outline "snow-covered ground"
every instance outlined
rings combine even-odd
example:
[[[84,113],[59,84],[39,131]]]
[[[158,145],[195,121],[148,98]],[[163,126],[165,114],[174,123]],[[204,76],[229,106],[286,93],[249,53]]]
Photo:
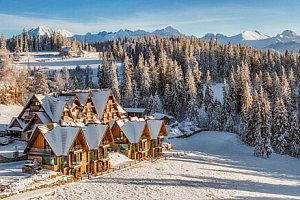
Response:
[[[7,145],[1,146],[0,144],[0,156],[3,156],[8,158],[12,158],[13,156],[13,152],[17,151],[19,152],[19,156],[22,156],[23,154],[23,152],[27,144],[28,143],[24,141],[20,141],[16,140],[15,141]]]
[[[84,181],[70,184],[56,189],[54,196],[46,197],[52,199],[95,199],[100,197],[103,199],[206,199],[300,199],[300,160],[284,155],[272,154],[271,158],[267,159],[259,158],[253,156],[253,148],[247,146],[243,144],[236,135],[230,133],[220,132],[202,132],[202,133],[183,139],[175,139],[170,141],[178,150],[191,150],[192,152],[185,156],[172,158],[152,163],[147,163],[137,167]]]
[[[111,152],[109,156],[110,156],[110,160],[111,164],[112,167],[116,167],[122,165],[127,165],[131,162],[133,162],[133,160],[122,154],[117,152]]]
[[[96,52],[90,52],[86,55],[83,57],[76,57],[64,59],[59,54],[59,52],[29,52],[28,54],[24,52],[21,56],[20,62],[15,64],[16,67],[27,67],[28,65],[31,67],[39,67],[52,70],[57,69],[61,69],[64,67],[71,69],[75,68],[78,65],[82,66],[86,66],[88,65],[92,68],[96,68],[98,67],[100,63],[99,58],[99,54]]]
[[[0,185],[6,186],[6,190],[0,193],[0,198],[4,196],[16,195],[16,194],[37,189],[40,188],[44,188],[54,184],[58,184],[71,178],[70,176],[57,176],[59,173],[48,170],[43,169],[37,174],[32,175],[28,174],[22,173],[22,168],[26,161],[17,161],[19,162],[0,163]],[[22,199],[18,195],[11,198],[12,199]]]

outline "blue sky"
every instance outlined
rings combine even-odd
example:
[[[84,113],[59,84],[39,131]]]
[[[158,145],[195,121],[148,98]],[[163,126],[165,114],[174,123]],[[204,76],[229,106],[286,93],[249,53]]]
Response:
[[[215,33],[222,33],[228,35],[233,35],[246,30],[257,30],[268,35],[274,35],[281,32],[286,29],[294,30],[296,33],[300,33],[300,1],[296,0],[249,0],[247,1],[239,0],[218,1],[186,0],[91,0],[6,0],[0,0],[0,32],[5,33],[7,37],[20,32],[23,28],[28,29],[42,25],[48,26],[55,29],[65,29],[75,33],[82,34],[89,32],[96,33],[100,31],[116,31],[127,28],[132,30],[141,29],[152,31],[159,28],[163,28],[170,25],[185,34],[198,36],[202,36],[206,33],[210,32]]]

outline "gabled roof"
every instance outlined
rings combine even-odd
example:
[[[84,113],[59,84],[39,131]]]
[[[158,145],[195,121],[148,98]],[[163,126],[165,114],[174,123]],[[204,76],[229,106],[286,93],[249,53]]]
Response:
[[[165,117],[170,119],[174,119],[174,117],[166,114],[160,113],[154,113],[152,116],[156,119],[160,120],[164,118]]]
[[[54,98],[49,97],[51,98],[49,98],[50,107],[52,115],[52,121],[55,122],[59,122],[59,121],[61,117],[65,106],[67,106],[67,102],[65,101],[61,101]]]
[[[161,129],[163,126],[164,121],[162,120],[147,120],[147,123],[148,127],[151,137],[151,139],[157,139],[161,130]]]
[[[124,110],[128,113],[144,113],[146,110],[146,108],[124,108]]]
[[[9,125],[8,126],[8,130],[13,131],[23,131],[26,125],[24,121],[15,117],[13,117]],[[19,124],[20,127],[12,127],[12,126],[15,121]]]
[[[93,91],[91,92],[92,100],[94,104],[98,117],[101,119],[103,115],[106,105],[110,95],[110,90],[100,90],[98,91]]]
[[[131,144],[132,143],[139,143],[140,140],[146,125],[145,121],[129,121],[122,124],[122,122],[121,121],[117,121],[118,124],[125,135]]]
[[[75,93],[79,100],[81,105],[83,105],[81,106],[85,105],[85,103],[86,103],[88,98],[90,94],[89,92],[77,92]]]
[[[98,149],[99,145],[100,145],[104,137],[107,130],[110,131],[108,127],[108,125],[98,124],[89,124],[86,126],[82,127],[83,132],[89,148],[91,150]]]
[[[39,126],[38,128],[40,129],[43,134],[45,139],[48,143],[52,149],[56,156],[67,156],[68,153],[78,134],[81,128],[77,127],[63,127],[56,125],[54,128],[49,131],[45,130],[41,130]]]
[[[36,116],[41,120],[42,124],[47,124],[51,122],[51,121],[47,115],[43,112],[36,112],[34,117],[32,117],[32,118],[25,126],[23,130],[26,131],[27,129],[35,119],[35,115]]]

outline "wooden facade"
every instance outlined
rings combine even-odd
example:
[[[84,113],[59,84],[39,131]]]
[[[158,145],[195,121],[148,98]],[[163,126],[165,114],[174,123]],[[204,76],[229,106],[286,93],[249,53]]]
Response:
[[[62,126],[66,126],[73,125],[77,123],[89,124],[90,123],[102,123],[107,124],[111,120],[117,120],[124,117],[124,111],[113,96],[110,90],[86,90],[88,91],[65,92],[57,94],[52,94],[48,96],[31,94],[28,99],[28,100],[23,109],[17,118],[18,119],[11,122],[8,129],[8,133],[12,136],[23,138],[27,140],[31,137],[32,127],[37,124],[58,123]],[[36,117],[36,113],[42,114],[44,118],[40,121],[32,119]],[[23,125],[31,128],[25,131]],[[31,126],[27,126],[31,122]]]
[[[115,149],[117,149],[122,153],[131,159],[138,160],[142,160],[147,158],[151,155],[150,152],[150,143],[151,139],[149,131],[145,123],[142,132],[138,140],[139,141],[132,142],[128,137],[126,132],[121,128],[123,124],[123,122],[119,123],[120,122],[115,122],[112,126],[111,128],[115,143]]]
[[[88,173],[89,169],[88,158],[88,149],[87,144],[84,137],[81,129],[78,129],[78,132],[72,144],[65,155],[56,155],[55,150],[47,141],[44,135],[39,128],[36,128],[34,134],[32,138],[28,144],[24,152],[28,154],[28,159],[35,160],[41,164],[44,168],[55,171],[60,172],[66,175],[73,175],[77,178],[83,174]],[[51,124],[47,126],[51,131]]]

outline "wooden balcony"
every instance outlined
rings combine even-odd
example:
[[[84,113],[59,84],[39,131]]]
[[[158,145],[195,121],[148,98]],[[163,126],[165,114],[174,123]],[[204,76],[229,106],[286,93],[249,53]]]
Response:
[[[52,153],[51,149],[46,149],[34,148],[30,148],[29,150],[29,154],[44,155],[51,155],[51,151]]]
[[[31,105],[30,106],[30,110],[34,112],[35,112],[39,111],[40,107],[41,106]]]

